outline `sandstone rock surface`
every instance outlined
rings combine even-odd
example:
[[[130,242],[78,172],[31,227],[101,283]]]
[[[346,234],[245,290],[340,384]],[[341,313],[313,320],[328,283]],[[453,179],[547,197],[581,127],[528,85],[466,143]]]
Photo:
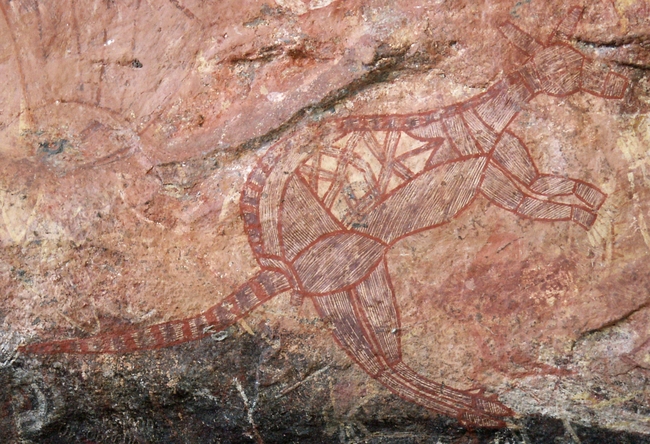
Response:
[[[0,4],[0,385],[0,442],[650,442],[650,172],[650,3],[644,0],[593,1],[582,4],[575,29],[561,31],[562,46],[595,61],[572,94],[544,94],[552,87],[540,72],[560,56],[538,56],[536,77],[526,82],[520,69],[542,49],[522,45],[514,28],[537,39],[541,48],[576,5],[558,1],[407,1],[335,0],[99,2],[19,0]],[[203,328],[201,340],[126,354],[36,354],[18,346],[108,335],[197,316],[271,268],[268,220],[284,226],[295,206],[294,252],[282,258],[297,275],[305,292],[282,291],[225,329]],[[392,338],[398,337],[402,360],[426,379],[508,406],[513,415],[487,415],[503,428],[481,429],[489,423],[420,406],[384,378],[359,365],[362,340],[342,348],[332,336],[360,320],[374,353],[390,365]],[[326,208],[329,194],[321,187],[335,182],[346,146],[369,165],[341,175],[341,195],[331,194],[330,222],[359,236],[325,244],[312,261],[299,242],[317,224],[301,194],[297,180]],[[240,200],[251,189],[249,177],[281,144],[284,156],[273,165],[277,185],[260,184],[258,200],[277,198],[281,221],[260,209],[262,254],[255,250],[255,226]],[[380,268],[380,256],[394,298],[379,296],[371,281]],[[324,293],[343,292],[355,302],[356,319]],[[476,100],[504,97],[494,121]],[[530,96],[514,101],[512,72]],[[399,322],[377,308],[389,300],[396,304]],[[470,113],[486,125],[485,139],[472,129]],[[498,123],[511,107],[517,108],[512,121]],[[269,291],[251,285],[256,298]],[[507,207],[517,193],[528,196]],[[472,134],[462,140],[459,127]],[[400,204],[384,203],[398,195]]]

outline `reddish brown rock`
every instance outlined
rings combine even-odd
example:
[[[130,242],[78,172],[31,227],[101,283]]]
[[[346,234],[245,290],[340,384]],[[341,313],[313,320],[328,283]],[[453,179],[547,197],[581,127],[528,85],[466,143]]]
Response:
[[[212,3],[172,0],[168,2],[95,3],[16,1],[0,5],[0,71],[4,86],[0,91],[0,336],[1,428],[8,442],[53,442],[62,440],[110,441],[188,442],[342,442],[441,439],[583,440],[647,438],[649,343],[649,160],[648,82],[650,5],[644,1],[591,2],[583,8],[575,29],[560,29],[563,50],[543,50],[558,23],[576,12],[563,2],[441,2],[299,1]],[[101,342],[102,353],[158,347],[156,351],[114,355],[35,354],[58,345],[69,351],[89,351],[97,335],[127,342]],[[545,76],[574,56],[583,81],[571,91]],[[341,180],[342,194],[327,191],[347,150],[363,160]],[[448,416],[470,427],[511,427],[498,432],[464,432]],[[133,339],[122,332],[164,323]],[[518,71],[534,55],[536,74]],[[274,229],[285,243],[274,253]],[[420,377],[400,367],[398,354]],[[393,292],[397,309],[385,308]],[[597,62],[585,66],[579,53]],[[87,342],[51,342],[91,337]],[[522,40],[524,31],[540,42]]]

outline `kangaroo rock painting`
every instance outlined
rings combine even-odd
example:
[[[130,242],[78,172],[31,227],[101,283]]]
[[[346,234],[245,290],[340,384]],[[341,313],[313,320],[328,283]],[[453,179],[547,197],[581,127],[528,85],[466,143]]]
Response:
[[[525,105],[539,95],[562,97],[583,93],[617,101],[625,96],[629,79],[582,54],[569,43],[581,15],[582,8],[574,7],[544,43],[507,21],[499,27],[500,34],[527,57],[525,64],[492,83],[484,93],[440,109],[410,115],[366,115],[336,118],[318,124],[326,128],[321,139],[306,141],[290,134],[269,147],[252,169],[241,194],[240,209],[249,243],[260,269],[257,274],[216,305],[192,317],[121,332],[80,339],[68,339],[24,345],[20,350],[27,354],[109,354],[161,348],[196,340],[228,327],[279,293],[291,292],[294,305],[309,297],[323,319],[332,326],[334,340],[361,369],[396,395],[472,427],[502,427],[515,412],[483,389],[461,390],[430,379],[413,370],[402,358],[400,312],[386,259],[387,252],[401,239],[426,230],[434,230],[472,209],[476,199],[485,199],[506,211],[539,223],[562,222],[575,224],[589,231],[608,195],[595,182],[541,171],[525,142],[509,127]]]

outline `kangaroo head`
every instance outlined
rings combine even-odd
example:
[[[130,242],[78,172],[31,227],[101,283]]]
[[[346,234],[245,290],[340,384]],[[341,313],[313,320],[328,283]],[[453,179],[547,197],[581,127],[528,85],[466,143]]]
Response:
[[[588,58],[568,43],[581,16],[583,10],[578,7],[573,7],[544,44],[543,44],[508,21],[500,26],[500,30],[512,44],[530,56],[526,67],[528,71],[535,74],[540,92],[557,96],[566,96],[580,91],[584,91],[604,98],[619,99],[623,97],[628,85],[627,79],[623,76],[614,72],[604,63]]]
[[[563,96],[577,92],[581,87],[582,68],[585,58],[580,52],[568,46],[561,44],[555,44],[543,48],[534,55],[530,62],[534,68],[544,92],[554,95]]]
[[[585,56],[575,49],[565,44],[558,43],[545,47],[533,55],[530,62],[538,76],[543,92],[558,96],[565,96],[581,91],[587,92],[594,95],[610,99],[619,99],[623,97],[628,85],[628,80],[623,76],[614,72],[605,64]]]

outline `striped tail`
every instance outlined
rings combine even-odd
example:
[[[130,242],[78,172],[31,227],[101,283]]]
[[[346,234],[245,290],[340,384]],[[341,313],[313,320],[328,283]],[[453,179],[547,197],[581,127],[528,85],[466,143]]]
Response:
[[[20,347],[19,351],[32,354],[57,354],[61,353],[84,354],[119,354],[167,347],[200,339],[218,331],[225,329],[274,296],[291,288],[285,275],[277,271],[262,270],[244,284],[237,290],[219,303],[195,317],[163,323],[110,335],[101,335],[84,339],[72,339],[31,344]]]

